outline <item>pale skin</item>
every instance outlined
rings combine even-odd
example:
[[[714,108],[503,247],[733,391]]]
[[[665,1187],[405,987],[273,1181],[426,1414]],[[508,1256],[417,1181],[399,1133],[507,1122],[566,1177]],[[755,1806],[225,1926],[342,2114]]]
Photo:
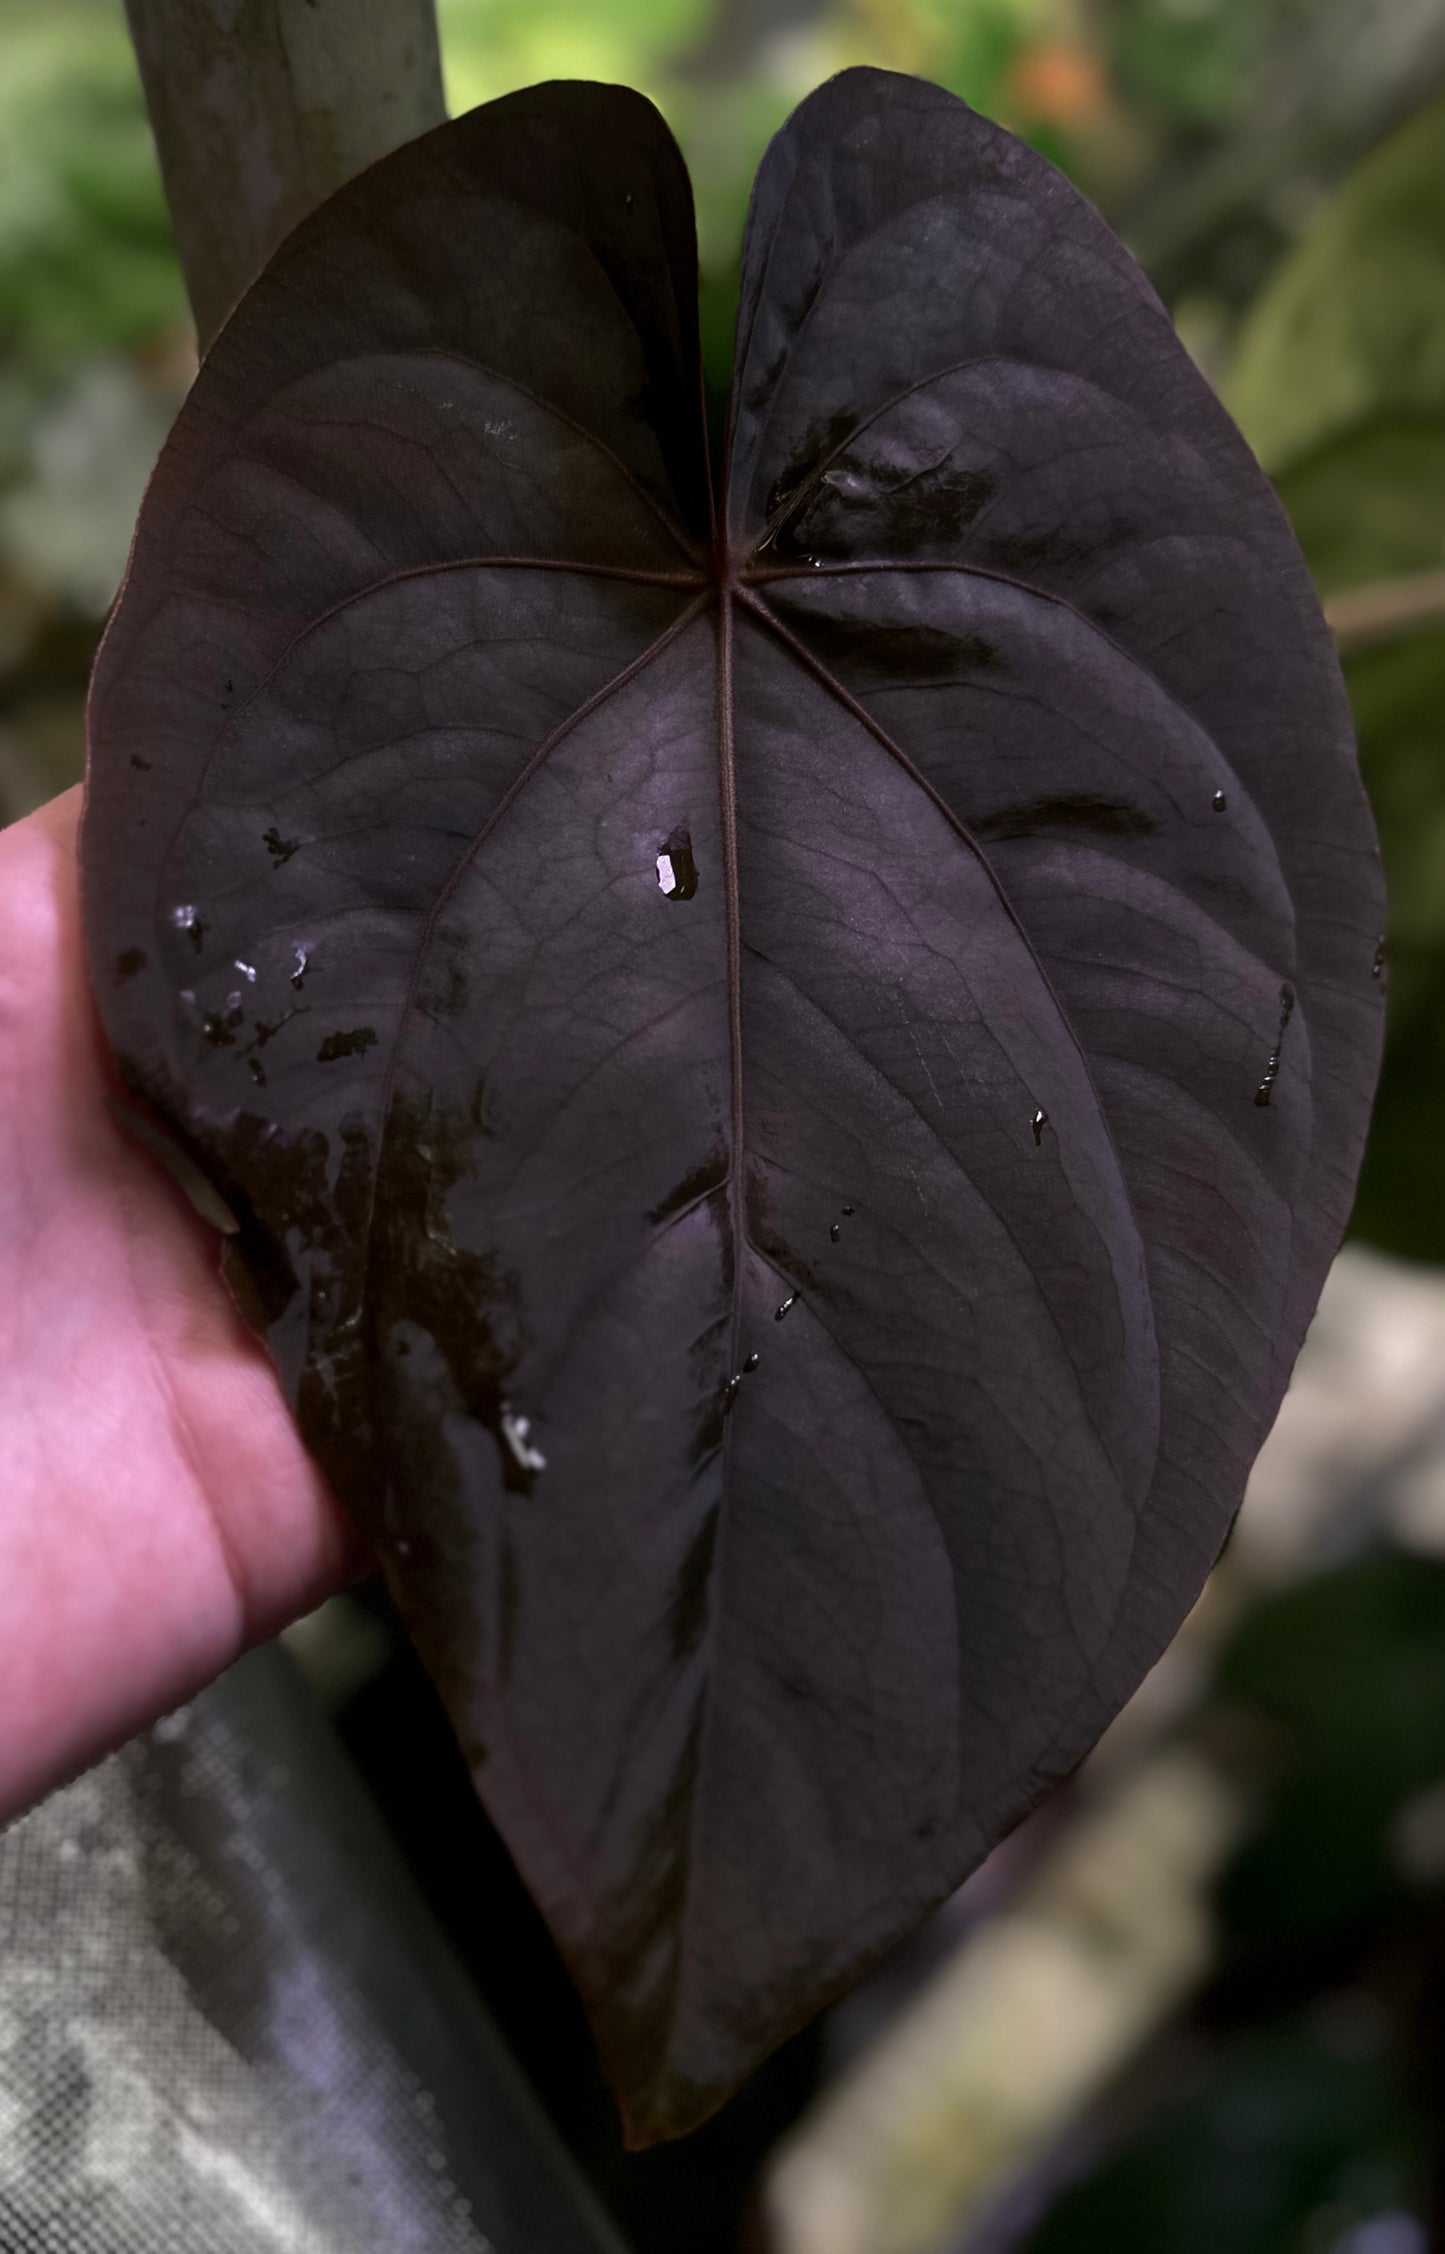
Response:
[[[369,1558],[300,1442],[270,1362],[236,1311],[219,1273],[219,1240],[158,1163],[118,1125],[109,1101],[119,1094],[88,989],[80,933],[76,849],[81,793],[75,789],[0,834],[0,1820],[16,1813],[193,1694],[244,1652],[364,1573]]]

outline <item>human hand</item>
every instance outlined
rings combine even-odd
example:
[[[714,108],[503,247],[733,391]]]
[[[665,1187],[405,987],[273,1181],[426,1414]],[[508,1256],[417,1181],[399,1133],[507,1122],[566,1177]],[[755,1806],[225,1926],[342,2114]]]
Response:
[[[269,1360],[235,1309],[219,1273],[218,1240],[159,1164],[118,1123],[108,1103],[119,1091],[89,991],[80,932],[76,847],[81,794],[77,788],[0,834],[0,1819],[14,1813],[198,1690],[243,1652],[364,1572],[369,1556],[301,1444]]]

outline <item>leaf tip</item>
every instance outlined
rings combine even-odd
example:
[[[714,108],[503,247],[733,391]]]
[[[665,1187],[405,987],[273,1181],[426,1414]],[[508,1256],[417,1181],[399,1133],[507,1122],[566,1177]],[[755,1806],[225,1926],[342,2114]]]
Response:
[[[616,2090],[622,2122],[624,2146],[630,2151],[640,2151],[680,2139],[703,2125],[731,2096],[733,2084],[719,2088],[705,2086],[665,2066],[642,2084]]]

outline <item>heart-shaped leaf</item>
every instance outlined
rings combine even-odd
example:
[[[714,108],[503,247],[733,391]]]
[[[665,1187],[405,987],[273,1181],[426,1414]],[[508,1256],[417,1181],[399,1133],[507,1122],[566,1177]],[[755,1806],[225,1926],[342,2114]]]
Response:
[[[712,531],[700,416],[692,222],[684,167],[654,111],[622,90],[557,85],[506,99],[407,147],[336,197],[289,240],[212,351],[158,470],[95,680],[85,858],[92,971],[129,1083],[174,1123],[241,1221],[228,1264],[322,1465],[379,1548],[492,1811],[577,1973],[636,2140],[682,2131],[947,1891],[1090,1744],[1181,1620],[1227,1529],[1347,1214],[1379,1048],[1378,877],[1336,666],[1296,548],[1260,474],[1118,242],[1044,161],[934,87],[852,71],[806,102],[766,157],[748,229],[723,523]]]

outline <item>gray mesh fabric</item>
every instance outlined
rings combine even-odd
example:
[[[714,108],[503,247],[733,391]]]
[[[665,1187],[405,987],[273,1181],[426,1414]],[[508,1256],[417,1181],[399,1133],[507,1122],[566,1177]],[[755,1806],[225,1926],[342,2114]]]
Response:
[[[201,1698],[18,1822],[0,1838],[0,2254],[620,2254],[427,1917],[336,1743],[287,1657],[275,1648],[253,1655]]]

